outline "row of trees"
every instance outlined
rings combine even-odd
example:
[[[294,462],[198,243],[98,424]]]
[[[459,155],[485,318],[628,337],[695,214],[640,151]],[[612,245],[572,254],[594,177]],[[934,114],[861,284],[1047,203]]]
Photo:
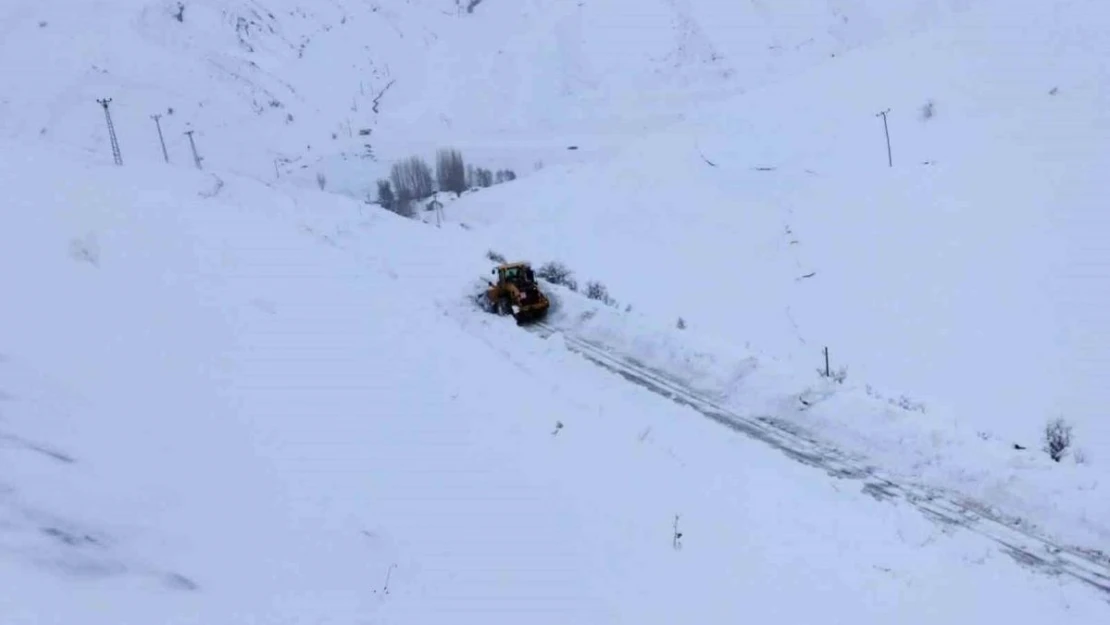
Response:
[[[390,210],[408,216],[414,215],[413,202],[430,196],[437,192],[453,192],[458,196],[469,189],[487,187],[516,179],[516,174],[511,170],[506,169],[495,171],[466,164],[460,151],[453,149],[440,149],[437,154],[434,174],[431,166],[419,156],[413,156],[398,162],[392,166],[389,178],[378,180],[377,185],[378,204]]]

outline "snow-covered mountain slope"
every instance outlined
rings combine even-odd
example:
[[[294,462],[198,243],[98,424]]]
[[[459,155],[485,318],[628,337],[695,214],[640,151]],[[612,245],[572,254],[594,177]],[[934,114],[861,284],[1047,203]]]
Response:
[[[0,609],[4,623],[103,624],[250,622],[317,623],[584,623],[717,621],[750,618],[843,623],[1100,622],[1106,600],[1077,582],[1037,574],[969,533],[931,522],[909,507],[879,501],[591,366],[552,340],[544,341],[470,306],[463,286],[487,266],[478,240],[456,225],[435,229],[322,193],[273,189],[246,178],[135,165],[119,168],[70,159],[26,144],[0,148],[0,183],[7,193],[0,243],[0,283],[8,303],[0,309]]]
[[[456,145],[486,167],[531,171],[534,163],[587,159],[634,134],[674,121],[693,104],[784,77],[890,34],[923,28],[961,9],[968,1],[914,0],[894,9],[881,2],[809,0],[783,8],[766,3],[736,4],[705,0],[662,0],[606,2],[547,0],[486,1],[468,13],[458,0],[367,1],[363,0],[103,0],[96,2],[8,0],[0,11],[0,136],[35,138],[112,158],[99,99],[109,97],[125,163],[160,162],[163,156],[153,115],[159,115],[170,159],[191,166],[190,129],[205,166],[271,180],[280,175],[315,185],[315,174],[323,172],[331,188],[362,196],[394,161],[414,153],[430,157],[439,146]],[[579,153],[564,149],[575,142],[585,144]]]
[[[850,53],[812,72],[704,109],[688,120],[633,144],[613,161],[586,167],[568,166],[464,199],[452,207],[452,218],[464,220],[492,244],[505,241],[503,253],[564,262],[583,276],[604,281],[617,301],[671,325],[679,318],[740,360],[752,349],[807,376],[824,365],[823,348],[830,348],[832,370],[847,367],[846,387],[924,403],[925,412],[899,411],[880,421],[831,408],[818,416],[794,402],[795,421],[921,477],[942,474],[950,444],[973,449],[984,439],[993,448],[1029,447],[1009,462],[1041,454],[1042,431],[1047,421],[1061,416],[1074,425],[1073,457],[1103,468],[1067,477],[1070,492],[1086,491],[1105,476],[1110,440],[1105,411],[1110,395],[1105,379],[1110,359],[1110,324],[1105,313],[1110,285],[1105,172],[1110,166],[1106,57],[1110,59],[1110,14],[1100,2],[1048,2],[1016,10],[1010,2],[983,3],[925,34]],[[1020,498],[1020,487],[1004,481],[991,490],[1001,499]],[[969,485],[973,471],[961,462],[948,478]],[[881,111],[887,110],[893,167],[889,166]],[[739,402],[751,402],[747,389],[723,389]],[[1039,465],[1029,475],[1072,469]],[[1067,498],[1050,497],[1033,505],[1058,506]]]
[[[1041,561],[829,476],[588,362],[568,347],[584,339],[746,417],[839,446],[905,481],[949,489],[1021,527],[1043,528],[1063,545],[1110,551],[1106,406],[1105,219],[1107,144],[1107,11],[1091,0],[1055,1],[1021,9],[999,0],[809,0],[785,6],[705,0],[483,0],[469,12],[456,0],[239,0],[48,2],[10,0],[0,10],[0,267],[0,521],[0,614],[4,623],[423,622],[697,622],[762,618],[790,622],[1102,622],[1106,597],[1066,576],[1048,577],[1024,566]],[[489,270],[488,249],[516,258],[565,261],[585,280],[602,279],[620,304],[610,309],[556,286],[555,334],[545,339],[477,311],[468,298]],[[440,229],[358,202],[396,158],[459,146],[470,163],[528,175],[451,201]],[[1075,445],[1058,465],[1040,451],[1040,427],[1057,414],[1076,424]],[[126,166],[113,167],[100,99],[109,98]],[[826,345],[843,384],[817,377]],[[888,108],[894,166],[889,168],[879,112]],[[206,172],[194,170],[187,130],[192,129]],[[153,114],[158,114],[172,165],[164,166]]]

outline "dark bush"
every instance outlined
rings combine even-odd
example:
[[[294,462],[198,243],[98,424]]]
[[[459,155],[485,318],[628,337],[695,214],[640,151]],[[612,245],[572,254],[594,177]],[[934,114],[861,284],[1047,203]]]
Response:
[[[573,291],[577,291],[578,285],[571,270],[560,262],[549,262],[540,266],[536,271],[537,277],[553,284],[561,285],[566,287]]]

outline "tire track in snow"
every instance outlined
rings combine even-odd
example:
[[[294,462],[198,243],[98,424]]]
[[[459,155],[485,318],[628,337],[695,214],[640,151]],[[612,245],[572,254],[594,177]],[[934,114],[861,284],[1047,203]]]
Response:
[[[970,498],[931,487],[900,482],[885,475],[879,470],[771,417],[743,416],[727,409],[669,377],[666,373],[648,367],[627,355],[616,352],[600,344],[571,335],[567,330],[540,322],[523,328],[543,339],[560,332],[569,350],[641,387],[686,406],[735,431],[770,445],[796,461],[825,471],[835,478],[862,480],[862,491],[881,501],[904,501],[919,509],[929,519],[939,523],[963,528],[995,542],[1002,551],[1024,566],[1049,575],[1066,575],[1100,590],[1110,599],[1110,556],[1096,550],[1062,545],[1024,526],[1021,522]]]

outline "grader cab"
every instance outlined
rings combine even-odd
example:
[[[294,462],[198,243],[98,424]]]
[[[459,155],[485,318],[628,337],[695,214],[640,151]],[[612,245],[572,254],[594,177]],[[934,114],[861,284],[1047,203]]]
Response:
[[[497,279],[496,283],[490,281],[487,293],[488,302],[496,313],[503,315],[511,313],[518,325],[544,318],[550,306],[550,302],[546,295],[539,289],[531,266],[527,262],[503,263],[492,270]]]

